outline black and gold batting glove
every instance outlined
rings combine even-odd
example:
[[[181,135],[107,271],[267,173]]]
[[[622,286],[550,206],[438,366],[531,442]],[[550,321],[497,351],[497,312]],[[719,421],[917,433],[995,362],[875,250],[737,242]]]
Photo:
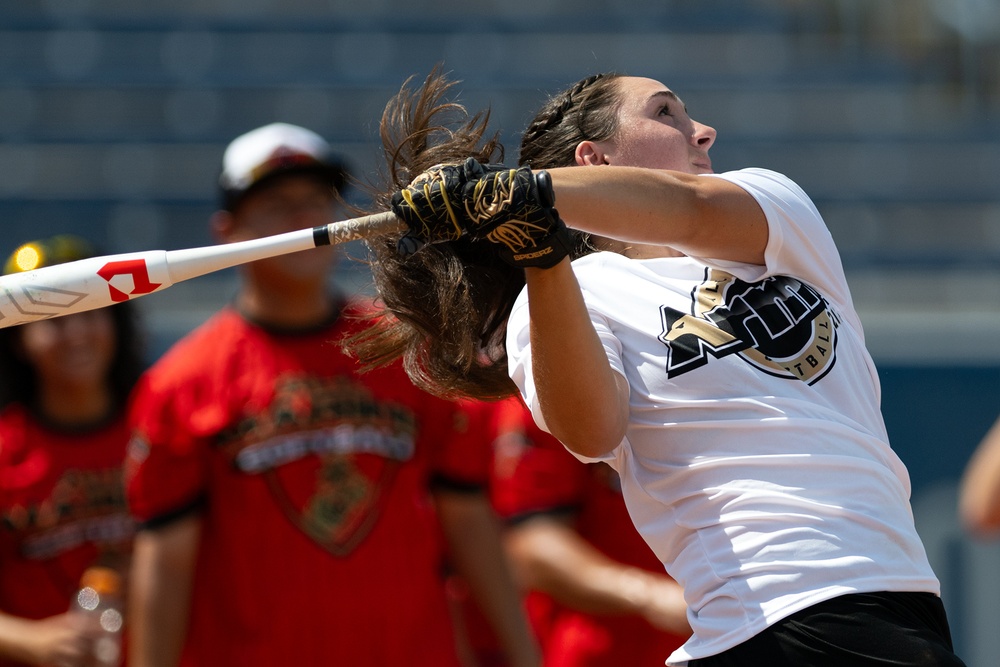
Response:
[[[483,164],[469,157],[464,163],[437,165],[420,174],[404,189],[395,193],[391,199],[391,210],[407,225],[408,231],[398,242],[399,253],[406,255],[412,254],[425,244],[456,240],[469,231],[472,223],[462,204],[469,182],[478,180],[487,174],[507,170],[503,165]]]
[[[391,199],[392,211],[408,226],[408,232],[398,242],[399,251],[405,255],[415,253],[423,244],[455,240],[467,234],[472,240],[485,240],[500,245],[500,258],[517,267],[535,266],[545,268],[556,264],[569,253],[571,245],[569,233],[553,207],[554,195],[547,171],[533,172],[527,167],[514,169],[494,164],[484,164],[470,158],[461,164],[438,165],[421,174],[406,188],[394,194]]]
[[[554,194],[548,173],[544,171],[533,172],[528,167],[492,170],[473,181],[468,162],[462,167],[467,170],[463,201],[465,216],[469,219],[467,231],[472,238],[487,240],[500,246],[500,257],[508,263],[520,267],[549,268],[557,264],[570,253],[572,246],[570,234],[554,207]]]
[[[460,237],[465,231],[458,216],[460,209],[456,210],[455,205],[461,205],[460,193],[466,182],[462,165],[453,164],[436,166],[421,174],[406,188],[393,194],[391,204],[392,212],[407,225],[408,232],[399,242],[400,251],[410,255],[423,244],[454,240]]]
[[[505,241],[499,251],[500,257],[509,264],[523,268],[529,267],[550,268],[554,266],[571,253],[573,245],[573,238],[561,219],[556,217],[555,222],[548,232],[534,237],[528,242],[515,248],[507,245]]]

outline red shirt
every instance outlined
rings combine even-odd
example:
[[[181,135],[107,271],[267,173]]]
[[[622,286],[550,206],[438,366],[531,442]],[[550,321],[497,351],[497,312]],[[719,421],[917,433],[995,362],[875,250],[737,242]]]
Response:
[[[124,417],[86,432],[59,431],[42,424],[20,405],[12,403],[0,415],[0,610],[15,616],[40,619],[67,612],[85,570],[99,560],[114,565],[125,565],[135,526],[126,509],[121,473],[129,433]]]
[[[663,566],[636,530],[628,514],[620,489],[617,473],[604,463],[584,464],[574,457],[553,437],[538,428],[520,399],[514,398],[492,407],[492,430],[494,447],[493,502],[499,513],[511,521],[538,513],[568,512],[578,533],[600,551],[613,560],[664,575]],[[546,667],[578,667],[661,666],[672,651],[687,639],[658,630],[641,618],[633,616],[596,616],[563,607],[535,593],[529,608],[541,636]]]
[[[140,387],[133,412],[136,432],[129,454],[128,499],[137,519],[151,523],[197,505],[204,521],[194,586],[184,665],[458,665],[445,600],[442,571],[443,543],[428,491],[434,479],[483,487],[488,477],[488,452],[466,446],[463,420],[455,405],[415,389],[398,365],[359,375],[356,362],[341,353],[335,341],[349,329],[344,317],[321,331],[298,334],[270,333],[227,309],[178,344],[149,372]]]

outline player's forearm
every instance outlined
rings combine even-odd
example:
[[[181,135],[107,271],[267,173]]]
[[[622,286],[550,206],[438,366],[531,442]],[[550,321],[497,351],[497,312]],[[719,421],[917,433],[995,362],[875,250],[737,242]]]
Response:
[[[129,667],[173,667],[178,664],[186,635],[195,560],[200,532],[200,520],[192,517],[153,531],[140,531],[135,542],[130,583],[130,596],[128,608],[129,646]]]
[[[572,528],[549,516],[538,516],[509,530],[506,545],[519,580],[524,587],[544,592],[566,607],[594,615],[632,615],[641,617],[657,628],[680,635],[690,634],[686,606],[680,586],[664,574],[655,573],[613,560],[587,542]]]
[[[642,244],[666,246],[691,255],[762,264],[768,237],[767,223],[762,210],[750,194],[735,184],[722,179],[663,170],[603,166],[594,168],[569,167],[549,170],[556,194],[556,206],[561,216],[570,227],[605,237]]]
[[[0,612],[0,657],[9,659],[29,664],[36,664],[37,660],[36,652],[32,648],[32,640],[35,634],[34,621]]]
[[[623,377],[611,367],[601,342],[591,322],[579,287],[568,260],[551,269],[527,269],[526,274],[529,306],[533,377],[545,421],[552,434],[572,451],[587,456],[596,456],[608,452],[619,444],[624,436],[628,415],[628,391]]]
[[[521,599],[503,550],[500,524],[484,495],[440,492],[435,495],[441,523],[454,565],[469,586],[475,600],[500,640],[512,667],[536,667],[540,662],[540,653],[523,611]]]
[[[0,657],[9,659],[19,663],[37,665],[81,665],[90,644],[87,621],[70,610],[57,615],[35,620],[0,613]]]
[[[612,560],[596,549],[571,528],[547,517],[537,517],[509,530],[506,542],[508,552],[523,586],[546,593],[558,602],[570,608],[589,613],[611,615],[641,613],[641,594],[636,589],[644,583],[644,575],[634,568]]]

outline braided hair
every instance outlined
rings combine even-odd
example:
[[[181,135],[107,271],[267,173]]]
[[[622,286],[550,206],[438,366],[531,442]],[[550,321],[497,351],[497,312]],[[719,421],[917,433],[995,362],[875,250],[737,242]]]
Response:
[[[618,96],[617,81],[622,75],[615,73],[604,73],[587,77],[565,91],[549,99],[523,133],[520,148],[519,165],[540,169],[575,165],[575,148],[583,141],[602,141],[610,138],[617,132],[620,103]]]
[[[504,263],[488,244],[471,242],[466,239],[428,245],[406,257],[397,252],[398,235],[368,241],[371,273],[379,300],[367,328],[343,341],[342,348],[359,359],[363,368],[374,368],[401,358],[405,370],[416,385],[438,396],[494,400],[515,394],[517,390],[507,374],[505,343],[507,317],[525,282],[523,270]],[[409,79],[387,105],[379,126],[387,170],[384,187],[373,189],[375,207],[385,211],[392,193],[406,186],[417,175],[436,164],[460,162],[471,156],[482,162],[501,162],[505,153],[497,134],[487,135],[489,111],[471,115],[458,103],[445,98],[454,85],[435,67],[418,90],[412,90]],[[619,105],[616,81],[619,74],[601,74],[589,77],[548,101],[522,135],[519,164],[538,169],[575,165],[575,150],[580,141],[607,139],[616,132]],[[582,234],[574,257],[592,251]]]

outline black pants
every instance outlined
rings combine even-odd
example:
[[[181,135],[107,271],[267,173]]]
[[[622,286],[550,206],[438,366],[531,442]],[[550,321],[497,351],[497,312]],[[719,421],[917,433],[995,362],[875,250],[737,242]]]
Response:
[[[752,665],[766,665],[770,667],[962,667],[965,663],[955,655],[945,611],[941,599],[931,593],[909,593],[882,592],[845,595],[820,603],[789,616],[743,643],[718,655],[689,661],[689,667],[746,667]]]

